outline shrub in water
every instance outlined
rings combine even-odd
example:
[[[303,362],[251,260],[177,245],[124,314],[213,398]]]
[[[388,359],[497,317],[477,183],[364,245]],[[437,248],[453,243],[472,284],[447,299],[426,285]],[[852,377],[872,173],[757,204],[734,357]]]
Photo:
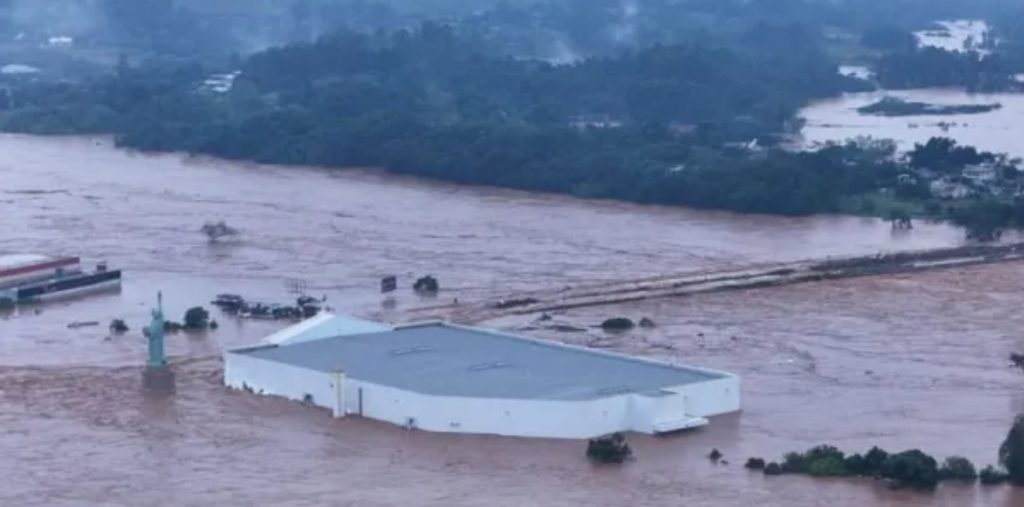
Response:
[[[935,459],[918,450],[909,450],[898,454],[890,455],[882,467],[882,477],[890,480],[897,486],[907,486],[922,489],[933,489],[937,486],[939,479],[938,467]]]
[[[968,459],[958,456],[954,456],[946,459],[939,471],[941,480],[955,480],[968,482],[972,482],[976,480],[978,476],[977,472],[974,466]]]
[[[770,476],[775,476],[780,475],[784,473],[782,468],[779,464],[775,462],[771,462],[766,465],[764,469],[764,474]]]
[[[1009,479],[1009,475],[1005,472],[996,468],[990,465],[981,470],[979,476],[980,482],[985,485],[995,485],[1003,483]]]
[[[204,329],[208,327],[209,317],[209,313],[202,307],[194,307],[187,310],[184,316],[184,322],[183,324],[186,329]]]
[[[845,454],[834,446],[822,445],[813,448],[803,455],[802,464],[802,469],[811,476],[825,477],[843,476],[848,474],[845,464]]]
[[[784,459],[781,465],[783,473],[805,473],[804,464],[804,457],[801,453],[795,452],[791,452],[784,455]]]
[[[755,458],[753,457],[748,459],[745,465],[745,468],[753,470],[761,470],[765,468],[765,463],[764,459],[760,458]]]
[[[608,318],[601,325],[602,328],[607,331],[624,331],[632,329],[635,327],[635,323],[631,319],[622,317]]]
[[[889,457],[889,454],[876,446],[869,450],[864,456],[863,470],[860,475],[871,476],[877,476],[881,475],[883,466]]]
[[[828,456],[808,462],[806,466],[806,470],[809,475],[817,477],[839,477],[848,475],[848,473],[843,460],[833,456]]]
[[[1015,485],[1024,486],[1024,414],[1017,417],[1006,438],[999,449],[999,455],[1000,463],[1005,469],[1009,476],[1009,481]]]
[[[869,475],[867,471],[866,461],[863,455],[858,454],[854,454],[845,458],[844,462],[844,466],[849,474],[859,476]]]
[[[587,457],[594,461],[601,463],[609,463],[616,464],[624,462],[632,453],[631,449],[625,441],[625,436],[619,432],[609,436],[593,439],[589,441],[586,453]]]

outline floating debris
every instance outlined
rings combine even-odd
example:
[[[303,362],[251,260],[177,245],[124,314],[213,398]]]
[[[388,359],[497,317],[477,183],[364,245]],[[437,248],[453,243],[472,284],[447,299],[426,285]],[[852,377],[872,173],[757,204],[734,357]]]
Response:
[[[218,222],[207,222],[201,227],[200,231],[207,235],[209,242],[215,242],[224,237],[234,236],[239,234],[239,230],[227,225],[223,220]]]
[[[436,294],[441,289],[438,281],[435,277],[428,275],[417,280],[413,287],[414,291],[421,294]]]
[[[608,318],[601,324],[601,328],[607,331],[624,331],[633,329],[636,325],[631,319],[622,317]]]
[[[118,334],[122,334],[128,332],[129,328],[123,319],[115,319],[111,321],[108,327],[111,333]]]
[[[625,441],[625,436],[621,433],[614,433],[612,435],[589,440],[586,452],[586,456],[591,460],[595,462],[609,464],[620,464],[632,456],[632,451],[629,445]]]
[[[535,298],[520,298],[516,299],[503,299],[492,305],[493,308],[498,309],[507,309],[532,305],[537,303],[540,301]]]
[[[319,299],[308,296],[297,297],[295,305],[283,305],[249,301],[236,294],[220,294],[210,303],[227,313],[237,315],[243,318],[278,320],[288,319],[293,320],[298,320],[315,316],[322,311],[326,296]]]
[[[67,325],[67,328],[72,329],[76,329],[84,327],[89,327],[98,326],[101,324],[97,321],[86,321],[84,322],[74,322]]]

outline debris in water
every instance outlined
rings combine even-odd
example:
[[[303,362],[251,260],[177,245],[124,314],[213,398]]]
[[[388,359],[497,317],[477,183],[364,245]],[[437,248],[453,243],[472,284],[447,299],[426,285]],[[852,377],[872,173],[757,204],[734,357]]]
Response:
[[[763,470],[766,465],[765,460],[761,458],[751,457],[746,461],[745,468],[753,470]]]
[[[575,333],[586,332],[585,328],[564,324],[554,324],[552,325],[546,326],[545,330],[546,329],[558,332],[567,333]]]
[[[492,305],[493,308],[498,309],[508,309],[517,307],[533,305],[539,302],[536,298],[519,298],[515,299],[503,299]]]
[[[118,334],[122,334],[130,330],[129,328],[123,319],[113,319],[109,325],[109,329],[111,333]]]
[[[601,324],[601,328],[607,331],[624,331],[632,329],[635,327],[635,323],[631,319],[622,317],[608,318]]]
[[[591,460],[595,462],[607,464],[621,464],[628,458],[632,456],[632,451],[629,445],[625,441],[625,436],[621,433],[614,433],[612,435],[589,440],[586,452],[586,456]]]
[[[416,280],[416,281],[413,287],[414,291],[421,294],[436,294],[440,289],[439,282],[434,276],[429,275]]]
[[[239,235],[239,230],[227,225],[223,220],[218,222],[208,222],[204,224],[200,230],[207,235],[209,242],[215,242],[224,237]]]
[[[295,306],[248,301],[238,294],[220,294],[210,303],[227,313],[237,315],[242,318],[269,319],[275,320],[284,319],[298,320],[315,316],[326,309],[323,305],[327,298],[325,294],[320,300],[309,296],[298,296]]]
[[[1012,353],[1010,355],[1010,359],[1014,367],[1024,370],[1024,354]]]
[[[85,322],[74,322],[67,325],[67,328],[71,329],[75,329],[83,327],[89,327],[98,326],[101,324],[97,321],[87,321]]]

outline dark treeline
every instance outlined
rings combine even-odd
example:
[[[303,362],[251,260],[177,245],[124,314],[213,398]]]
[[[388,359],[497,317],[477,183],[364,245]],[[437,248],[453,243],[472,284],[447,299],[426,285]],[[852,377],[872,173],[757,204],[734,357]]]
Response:
[[[199,86],[211,71],[198,64],[147,64],[124,58],[111,74],[79,81],[14,81],[0,98],[0,129],[43,134],[114,133],[122,146],[146,150],[176,150],[271,163],[385,167],[392,171],[452,181],[599,197],[751,212],[793,214],[850,211],[850,203],[892,189],[897,199],[929,199],[926,183],[896,185],[907,164],[897,160],[890,145],[853,142],[796,154],[773,147],[800,127],[795,113],[810,100],[868,88],[868,83],[838,75],[832,50],[836,41],[868,48],[881,58],[880,81],[908,86],[945,79],[981,89],[998,82],[1007,66],[989,70],[990,60],[905,47],[917,16],[892,16],[882,25],[864,12],[878,12],[856,3],[797,0],[710,0],[630,2],[594,0],[588,8],[547,18],[536,14],[577,5],[568,0],[528,10],[503,2],[450,23],[427,23],[410,30],[343,31],[309,42],[271,48],[231,62],[241,73],[226,94]],[[186,34],[190,25],[213,27],[215,19],[236,19],[241,11],[218,11],[212,1],[205,12],[166,0],[144,0],[139,10],[128,9],[123,0],[97,0],[96,4],[123,8],[104,12],[104,19],[119,19],[107,36],[146,41],[149,46],[181,51],[194,42],[156,26],[161,12]],[[539,28],[576,35],[566,40],[594,55],[558,66],[542,58],[524,58],[506,44]],[[327,21],[325,10],[338,7],[327,0],[285,3],[288,23],[300,28]],[[380,21],[395,14],[394,23],[406,23],[412,15],[393,4],[375,12],[377,2],[340,2]],[[668,26],[685,18],[724,21],[713,34],[703,25]],[[885,214],[872,199],[859,212]],[[837,25],[846,28],[842,37],[829,33]]]
[[[879,82],[883,87],[890,89],[905,89],[935,87],[957,87],[964,88],[971,92],[983,92],[1015,90],[1022,87],[1014,77],[1018,70],[1013,62],[1007,59],[1000,53],[984,56],[976,52],[952,52],[930,47],[910,51],[890,52],[879,58],[874,68]]]
[[[1,119],[3,129],[42,133],[115,132],[122,145],[147,150],[181,150],[271,163],[339,166],[382,166],[394,171],[453,181],[650,202],[773,213],[800,214],[838,210],[840,199],[891,184],[897,174],[894,166],[853,143],[810,153],[762,152],[720,147],[734,140],[769,139],[786,129],[798,107],[811,98],[834,95],[851,85],[826,60],[809,54],[758,60],[728,50],[696,45],[661,46],[567,66],[489,56],[479,53],[444,26],[428,25],[418,30],[374,35],[343,33],[312,44],[300,44],[259,53],[242,62],[243,73],[229,94],[199,93],[194,86],[202,74],[198,67],[159,72],[122,66],[116,74],[84,84],[36,85],[12,92]]]

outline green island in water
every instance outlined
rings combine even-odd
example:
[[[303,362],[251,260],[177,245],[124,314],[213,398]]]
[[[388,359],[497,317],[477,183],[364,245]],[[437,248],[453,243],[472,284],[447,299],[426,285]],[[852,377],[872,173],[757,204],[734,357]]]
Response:
[[[895,97],[886,97],[878,101],[856,109],[859,113],[868,115],[894,117],[909,116],[937,115],[982,114],[1001,109],[1001,103],[984,104],[952,104],[948,105],[906,101]]]

